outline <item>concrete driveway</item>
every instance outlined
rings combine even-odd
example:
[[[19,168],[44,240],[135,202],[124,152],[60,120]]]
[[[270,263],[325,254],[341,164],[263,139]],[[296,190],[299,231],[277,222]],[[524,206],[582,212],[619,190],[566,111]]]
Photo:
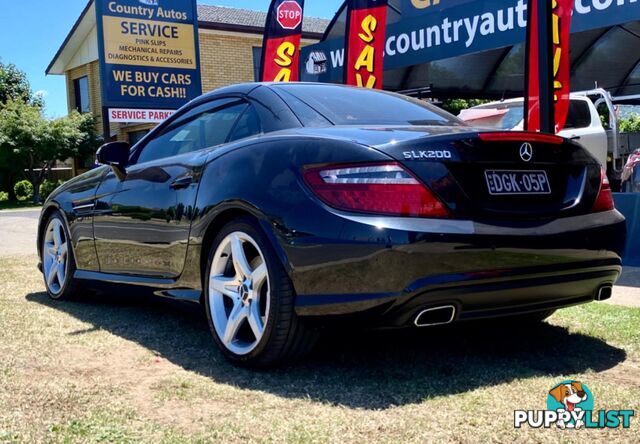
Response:
[[[624,267],[623,274],[614,289],[614,295],[612,299],[612,302],[618,305],[622,305],[634,307],[640,307],[640,267]]]
[[[37,225],[40,209],[32,210],[0,211],[0,238],[5,240],[0,251],[0,257],[23,255],[37,255],[36,242]],[[609,302],[618,305],[640,307],[640,267],[625,267],[621,278],[614,290],[614,295]]]
[[[33,255],[37,254],[36,240],[37,226],[38,220],[40,213],[39,209],[32,210],[0,211],[0,238],[3,239],[3,245],[0,249],[0,257],[14,256],[19,255]]]

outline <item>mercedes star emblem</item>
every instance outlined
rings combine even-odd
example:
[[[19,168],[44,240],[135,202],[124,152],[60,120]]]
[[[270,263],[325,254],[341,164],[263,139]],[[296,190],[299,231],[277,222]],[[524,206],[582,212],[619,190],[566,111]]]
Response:
[[[520,155],[521,159],[525,162],[529,162],[532,160],[533,156],[533,146],[528,142],[523,144],[520,148]]]

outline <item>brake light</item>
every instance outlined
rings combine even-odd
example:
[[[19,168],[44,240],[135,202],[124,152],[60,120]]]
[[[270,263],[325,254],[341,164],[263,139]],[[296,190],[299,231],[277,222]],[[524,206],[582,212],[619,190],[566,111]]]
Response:
[[[313,192],[326,204],[340,210],[400,216],[439,218],[449,217],[450,213],[443,203],[425,186],[399,164],[395,162],[382,164],[339,165],[307,169],[304,173],[304,179]]]
[[[593,213],[599,212],[610,211],[615,209],[614,201],[609,181],[604,168],[601,168],[601,183],[599,192],[592,210]]]
[[[482,140],[488,142],[519,142],[542,143],[560,145],[565,141],[562,137],[553,135],[533,132],[515,132],[509,131],[507,132],[493,132],[479,133],[478,137]]]

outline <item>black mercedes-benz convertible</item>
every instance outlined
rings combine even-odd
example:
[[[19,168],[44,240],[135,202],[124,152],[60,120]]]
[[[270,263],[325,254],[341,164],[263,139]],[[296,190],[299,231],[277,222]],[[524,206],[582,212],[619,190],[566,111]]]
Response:
[[[84,289],[100,285],[126,285],[164,297],[201,303],[216,343],[231,361],[264,368],[298,357],[312,346],[319,327],[343,320],[367,327],[423,327],[469,320],[514,317],[520,320],[542,320],[559,308],[608,298],[620,273],[625,234],[624,217],[615,209],[607,178],[598,162],[577,143],[548,134],[476,130],[425,102],[390,93],[334,85],[300,84],[244,84],[224,88],[192,101],[133,147],[121,142],[106,144],[97,154],[101,166],[66,183],[52,194],[43,207],[37,241],[47,290],[52,298],[82,297]]]

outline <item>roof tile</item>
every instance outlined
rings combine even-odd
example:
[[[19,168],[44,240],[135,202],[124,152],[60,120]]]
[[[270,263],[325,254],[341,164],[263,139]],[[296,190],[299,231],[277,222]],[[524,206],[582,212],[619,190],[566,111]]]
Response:
[[[198,18],[200,22],[206,22],[214,24],[234,25],[251,27],[264,28],[267,14],[265,12],[243,9],[218,6],[198,5]],[[303,24],[303,31],[309,33],[323,34],[330,22],[329,20],[312,17],[305,17]]]

